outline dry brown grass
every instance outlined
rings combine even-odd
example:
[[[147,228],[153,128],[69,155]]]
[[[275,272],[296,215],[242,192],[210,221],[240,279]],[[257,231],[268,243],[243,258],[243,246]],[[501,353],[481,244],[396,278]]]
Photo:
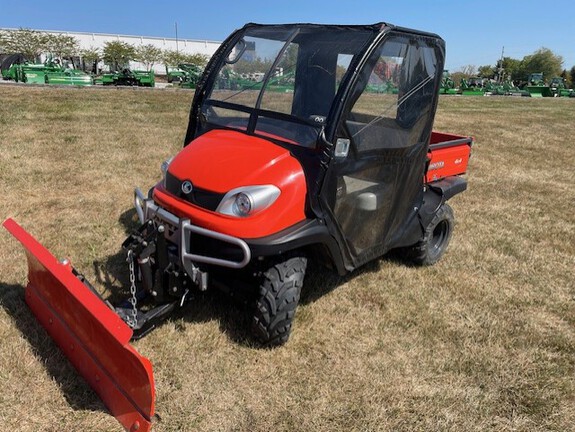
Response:
[[[573,186],[575,100],[537,100],[516,98],[442,97],[435,127],[440,130],[476,136],[469,174],[469,191],[452,201],[458,223],[450,249],[438,266],[417,269],[385,258],[343,279],[319,269],[311,272],[291,340],[285,347],[264,351],[249,345],[242,309],[218,295],[208,295],[134,345],[154,363],[157,388],[158,431],[200,430],[299,431],[444,430],[459,431],[511,430],[516,431],[575,430],[575,190]],[[38,88],[2,86],[0,112],[0,189],[4,195],[0,218],[14,217],[59,257],[71,256],[75,265],[102,290],[114,290],[127,280],[119,250],[131,215],[132,186],[148,187],[159,178],[159,163],[181,147],[192,92]],[[25,257],[16,242],[2,230],[0,244],[0,430],[115,431],[121,428],[63,357],[24,305],[22,291],[26,280]]]

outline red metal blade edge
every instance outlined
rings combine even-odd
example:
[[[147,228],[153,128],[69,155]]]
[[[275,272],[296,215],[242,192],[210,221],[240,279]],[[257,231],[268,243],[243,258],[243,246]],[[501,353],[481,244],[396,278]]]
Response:
[[[129,431],[149,431],[154,413],[155,393],[152,366],[149,360],[138,353],[129,343],[133,331],[104,302],[74,275],[71,265],[61,263],[34,238],[12,219],[8,219],[2,224],[25,248],[28,261],[28,281],[25,298],[31,310],[70,361],[103,401],[114,417]]]

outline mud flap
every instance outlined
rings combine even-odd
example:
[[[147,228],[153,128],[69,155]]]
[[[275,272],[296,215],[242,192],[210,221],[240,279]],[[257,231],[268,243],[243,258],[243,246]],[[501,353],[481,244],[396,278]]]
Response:
[[[12,219],[7,219],[3,225],[25,248],[28,261],[28,282],[25,292],[26,302],[34,314],[73,365],[101,398],[114,417],[129,431],[149,431],[154,413],[155,393],[151,362],[128,344],[133,331],[104,301],[77,277],[71,265],[59,262],[52,254]]]

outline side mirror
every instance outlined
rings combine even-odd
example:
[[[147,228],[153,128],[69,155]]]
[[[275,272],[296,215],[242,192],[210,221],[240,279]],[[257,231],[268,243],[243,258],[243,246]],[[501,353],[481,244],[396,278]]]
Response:
[[[247,47],[247,44],[243,38],[238,41],[238,42],[231,51],[226,58],[225,61],[226,64],[235,64],[241,58],[245,51]]]

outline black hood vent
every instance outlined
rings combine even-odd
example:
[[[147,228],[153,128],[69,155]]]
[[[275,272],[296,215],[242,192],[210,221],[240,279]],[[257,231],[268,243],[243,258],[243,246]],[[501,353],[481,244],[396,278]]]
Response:
[[[199,188],[197,188],[194,184],[191,193],[185,193],[182,189],[182,183],[188,179],[181,180],[175,177],[168,171],[166,175],[166,188],[169,193],[177,197],[190,203],[214,212],[222,200],[225,194],[217,193]]]

